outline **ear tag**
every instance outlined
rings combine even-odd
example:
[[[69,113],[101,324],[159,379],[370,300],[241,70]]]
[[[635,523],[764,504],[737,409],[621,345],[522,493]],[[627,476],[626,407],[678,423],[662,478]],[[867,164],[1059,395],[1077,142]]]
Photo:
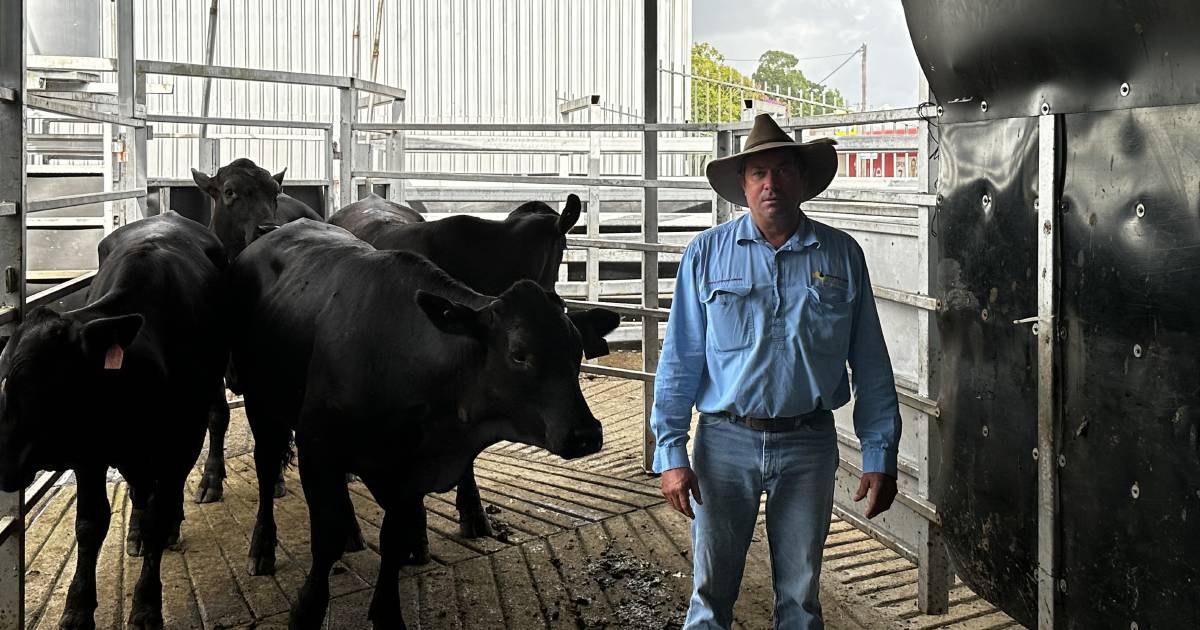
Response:
[[[108,350],[105,357],[104,366],[104,370],[118,370],[122,368],[124,356],[124,349],[119,345],[114,343]]]

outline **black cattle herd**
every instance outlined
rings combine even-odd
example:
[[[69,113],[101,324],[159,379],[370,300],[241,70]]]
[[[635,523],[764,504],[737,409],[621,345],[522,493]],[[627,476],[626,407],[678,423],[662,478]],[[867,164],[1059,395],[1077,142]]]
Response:
[[[39,470],[74,470],[77,482],[77,564],[59,627],[95,628],[97,558],[110,522],[105,471],[114,466],[127,481],[133,506],[125,549],[144,560],[128,622],[130,628],[162,628],[161,555],[179,539],[185,481],[201,450],[206,426],[211,442],[195,501],[220,501],[225,473],[223,445],[229,418],[225,387],[243,395],[252,433],[260,502],[249,551],[249,571],[256,575],[274,573],[277,532],[271,498],[283,495],[282,470],[295,454],[310,516],[312,564],[290,614],[292,628],[320,628],[328,605],[330,571],[343,552],[364,548],[346,484],[348,474],[359,477],[385,512],[380,532],[381,565],[368,615],[376,628],[403,628],[398,582],[401,565],[429,561],[423,496],[456,487],[461,533],[471,538],[491,534],[471,466],[480,451],[504,439],[535,445],[568,459],[594,453],[602,446],[602,427],[589,409],[578,384],[581,358],[606,354],[605,336],[620,324],[617,314],[603,309],[569,312],[553,289],[569,231],[581,214],[580,198],[571,194],[561,215],[542,202],[525,203],[500,222],[461,215],[427,223],[416,211],[373,195],[340,209],[327,223],[311,208],[282,193],[283,172],[273,176],[247,159],[238,159],[211,176],[193,170],[195,182],[213,201],[206,225],[170,211],[121,227],[100,241],[99,267],[82,308],[60,312],[44,307],[31,310],[0,350],[0,488],[11,493],[29,485]]]

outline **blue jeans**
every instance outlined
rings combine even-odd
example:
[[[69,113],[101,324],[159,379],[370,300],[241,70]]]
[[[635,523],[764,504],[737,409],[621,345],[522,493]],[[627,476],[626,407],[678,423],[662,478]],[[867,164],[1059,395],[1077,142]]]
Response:
[[[819,580],[823,547],[830,526],[834,477],[839,458],[832,413],[827,413],[797,429],[784,432],[758,432],[718,415],[701,414],[694,439],[693,467],[698,479],[703,506],[691,501],[696,517],[692,524],[694,587],[684,629],[730,628],[762,493],[767,493],[766,522],[775,597],[775,629],[823,630],[819,597]]]

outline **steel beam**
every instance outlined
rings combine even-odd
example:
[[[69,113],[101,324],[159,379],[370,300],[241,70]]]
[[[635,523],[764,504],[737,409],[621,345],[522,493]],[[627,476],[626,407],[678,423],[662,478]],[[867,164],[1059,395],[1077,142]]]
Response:
[[[644,120],[648,125],[658,123],[659,97],[658,50],[658,3],[654,0],[643,0],[643,98]],[[658,252],[644,251],[642,266],[642,307],[650,309],[657,308],[659,304]],[[642,317],[642,345],[643,371],[652,374],[656,372],[660,348],[658,324],[654,317]],[[658,221],[658,188],[646,186],[643,190],[642,220],[643,243],[657,245],[659,228]],[[655,442],[654,435],[650,428],[650,420],[654,399],[654,382],[646,381],[643,385],[644,417],[643,428],[643,469],[648,472],[652,470]],[[643,132],[643,178],[646,184],[658,181],[658,138],[656,130]]]
[[[25,38],[25,2],[21,0],[0,2],[0,87],[16,98],[0,100],[0,189],[0,204],[9,204],[14,211],[0,216],[0,314],[18,323],[25,309],[26,232],[25,137],[24,92],[25,62],[23,49]],[[25,575],[24,554],[24,491],[0,494],[0,532],[8,532],[0,543],[0,628],[22,628],[24,624]],[[12,326],[0,322],[0,334],[11,334]]]
[[[1059,398],[1057,373],[1058,329],[1057,306],[1059,203],[1055,171],[1059,120],[1056,114],[1044,114],[1039,117],[1038,226],[1038,320],[1040,332],[1037,337],[1038,355],[1037,455],[1038,467],[1037,558],[1038,630],[1052,630],[1067,626],[1058,614],[1060,568],[1058,564],[1058,501],[1059,481],[1057,461],[1059,448],[1056,432],[1059,425]]]

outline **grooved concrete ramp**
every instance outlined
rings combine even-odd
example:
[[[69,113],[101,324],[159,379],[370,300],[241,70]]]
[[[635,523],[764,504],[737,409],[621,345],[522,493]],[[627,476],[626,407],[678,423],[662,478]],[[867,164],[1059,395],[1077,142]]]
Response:
[[[497,529],[497,537],[473,540],[459,538],[453,493],[427,497],[432,563],[406,569],[400,585],[405,618],[411,628],[675,628],[682,622],[692,579],[687,520],[665,507],[655,479],[640,472],[641,383],[585,375],[582,382],[590,405],[607,430],[604,451],[569,463],[539,449],[515,444],[499,444],[480,456],[476,468],[482,498]],[[224,501],[200,506],[190,501],[198,471],[189,484],[182,550],[163,555],[164,607],[167,628],[286,628],[288,610],[309,563],[307,510],[294,469],[288,472],[288,494],[275,502],[280,538],[276,576],[251,577],[246,571],[246,556],[258,498],[244,416],[236,409],[228,445],[231,457]],[[908,628],[1004,629],[1020,627],[962,586],[955,588],[949,616],[924,616],[915,608],[916,568],[848,524],[835,518],[826,546],[823,594],[828,629],[837,630]],[[75,564],[74,485],[63,485],[30,514],[26,545],[27,628],[56,629]],[[332,572],[329,629],[370,628],[366,615],[378,566],[378,533],[383,513],[360,482],[350,488],[368,550],[346,555]],[[100,559],[98,628],[123,628],[141,562],[124,554],[123,543],[129,508],[124,482],[109,484],[114,517]],[[739,629],[771,628],[772,600],[766,539],[761,522],[749,555],[737,616]]]

